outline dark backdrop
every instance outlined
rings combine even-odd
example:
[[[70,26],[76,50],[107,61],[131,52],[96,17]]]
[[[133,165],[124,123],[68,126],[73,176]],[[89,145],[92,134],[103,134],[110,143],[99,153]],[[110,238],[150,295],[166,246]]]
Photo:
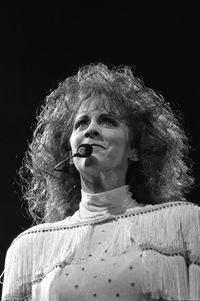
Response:
[[[4,260],[6,251],[11,242],[19,233],[28,228],[31,224],[21,207],[20,188],[15,184],[16,172],[19,167],[27,146],[27,140],[31,138],[32,128],[35,118],[35,111],[42,99],[63,80],[68,76],[76,73],[80,66],[93,62],[102,62],[110,66],[114,65],[125,64],[136,66],[136,74],[145,81],[146,85],[150,86],[163,95],[172,105],[174,109],[182,111],[184,129],[190,138],[191,152],[191,157],[194,162],[194,173],[197,185],[199,181],[199,117],[199,54],[198,43],[199,31],[196,8],[185,6],[163,7],[129,6],[123,6],[119,3],[114,7],[108,7],[103,4],[80,7],[79,2],[75,6],[61,7],[48,3],[47,7],[35,7],[28,2],[27,6],[20,7],[15,4],[4,6],[1,10],[1,48],[0,65],[1,87],[1,217],[1,232],[0,271],[3,270]],[[199,190],[198,185],[188,196],[189,201],[199,204]]]

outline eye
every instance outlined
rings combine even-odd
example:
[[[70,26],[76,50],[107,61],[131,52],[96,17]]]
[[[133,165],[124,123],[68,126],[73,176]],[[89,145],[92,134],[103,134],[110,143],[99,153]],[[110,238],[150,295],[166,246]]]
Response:
[[[81,119],[76,122],[75,123],[74,128],[77,129],[82,127],[88,124],[89,120],[88,122],[88,119]]]
[[[105,116],[101,118],[100,123],[103,124],[107,125],[116,126],[118,125],[117,121],[113,118],[111,117]]]

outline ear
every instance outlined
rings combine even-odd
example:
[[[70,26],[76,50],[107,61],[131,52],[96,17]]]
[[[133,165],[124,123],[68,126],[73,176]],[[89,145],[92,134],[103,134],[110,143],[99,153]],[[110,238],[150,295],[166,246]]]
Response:
[[[137,148],[131,148],[129,155],[129,157],[128,158],[132,161],[134,162],[139,161],[138,153],[136,149]]]

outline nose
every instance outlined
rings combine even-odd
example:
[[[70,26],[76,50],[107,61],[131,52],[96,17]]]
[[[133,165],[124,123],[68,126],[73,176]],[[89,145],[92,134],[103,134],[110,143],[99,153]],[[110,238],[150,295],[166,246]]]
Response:
[[[85,138],[94,138],[99,136],[99,132],[97,130],[93,129],[89,130],[88,129],[85,133]]]
[[[85,133],[85,138],[98,138],[96,137],[100,136],[99,130],[98,130],[97,126],[94,125],[94,123],[91,123],[89,127],[87,129]]]

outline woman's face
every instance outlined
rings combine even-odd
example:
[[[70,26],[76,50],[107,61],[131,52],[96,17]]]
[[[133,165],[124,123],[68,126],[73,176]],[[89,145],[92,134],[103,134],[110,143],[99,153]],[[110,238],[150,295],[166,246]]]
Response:
[[[91,156],[87,158],[74,157],[73,160],[76,168],[81,174],[85,172],[94,173],[98,171],[116,171],[119,173],[124,174],[124,179],[128,166],[128,158],[131,150],[130,143],[129,130],[125,122],[113,115],[101,105],[102,101],[98,98],[89,99],[83,102],[78,111],[75,117],[72,134],[70,138],[70,142],[72,154],[75,154],[82,143],[91,144],[93,147],[93,152]]]

